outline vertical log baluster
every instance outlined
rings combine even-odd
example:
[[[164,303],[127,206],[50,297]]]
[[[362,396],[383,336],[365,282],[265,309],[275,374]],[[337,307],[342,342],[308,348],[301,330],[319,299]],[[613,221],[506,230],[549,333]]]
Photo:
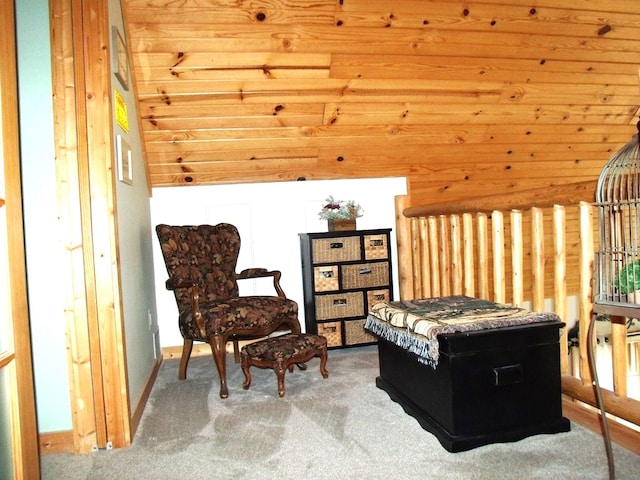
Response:
[[[524,304],[523,281],[523,245],[522,222],[522,212],[518,210],[511,210],[511,251],[512,275],[513,305],[522,308]]]

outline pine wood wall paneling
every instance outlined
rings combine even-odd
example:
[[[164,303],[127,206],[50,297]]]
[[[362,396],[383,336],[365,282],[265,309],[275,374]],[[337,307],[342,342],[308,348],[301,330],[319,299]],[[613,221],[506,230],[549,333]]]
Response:
[[[145,133],[145,140],[150,143],[149,153],[153,152],[157,144],[164,150],[168,144],[173,151],[182,149],[213,150],[219,148],[242,150],[246,145],[261,150],[260,142],[268,141],[273,148],[297,147],[312,147],[319,148],[328,144],[345,148],[362,139],[367,140],[369,148],[398,144],[407,145],[453,145],[468,146],[473,145],[492,147],[494,152],[512,155],[517,151],[530,151],[534,148],[543,148],[549,151],[573,151],[581,145],[581,141],[589,145],[604,144],[609,141],[627,143],[632,137],[625,132],[614,134],[606,134],[602,137],[585,135],[581,139],[579,134],[573,134],[571,143],[567,146],[566,139],[563,147],[561,133],[556,134],[540,135],[530,139],[527,132],[512,131],[504,135],[488,135],[480,128],[469,128],[465,130],[463,126],[457,126],[430,129],[420,125],[371,125],[367,126],[332,126],[218,129],[208,129],[165,131],[150,131]]]
[[[93,362],[94,370],[101,368],[107,440],[106,444],[99,441],[98,447],[112,446],[117,448],[130,444],[130,420],[123,344],[122,305],[120,300],[117,258],[117,234],[115,212],[112,119],[111,114],[110,49],[104,47],[110,44],[111,33],[108,24],[107,2],[103,1],[83,2],[80,8],[81,22],[84,50],[84,61],[81,65],[84,70],[84,80],[83,91],[86,96],[85,108],[87,135],[86,195],[90,193],[89,209],[83,212],[83,223],[88,229],[86,246],[91,245],[92,264],[94,276],[88,284],[91,296],[95,296],[95,317],[91,332],[93,347],[100,357]]]
[[[204,23],[181,24],[167,23],[152,24],[133,21],[129,15],[131,27],[130,35],[134,42],[134,51],[148,53],[179,52],[192,54],[196,53],[216,52],[242,53],[260,51],[310,53],[445,56],[476,58],[487,58],[502,59],[528,59],[539,62],[559,61],[634,64],[640,41],[636,39],[600,39],[595,31],[589,36],[571,36],[571,30],[566,30],[564,36],[475,31],[437,30],[429,28],[397,28],[329,26],[277,25],[216,24],[203,16]]]
[[[71,395],[74,402],[74,440],[77,453],[90,452],[93,448],[120,447],[130,444],[131,435],[121,307],[115,211],[110,68],[109,46],[111,36],[109,27],[106,0],[73,2],[66,0],[54,0],[51,5],[54,33],[52,43],[56,61],[54,72],[54,87],[56,91],[56,153],[60,155],[56,173],[58,177],[58,196],[65,245],[68,250],[69,273],[74,299],[68,299],[69,348],[71,357]]]
[[[225,161],[193,164],[188,162],[158,164],[154,165],[151,175],[179,175],[187,173],[195,177],[206,175],[222,175],[221,168],[225,170],[232,168],[237,174],[262,175],[266,172],[285,174],[284,169],[290,171],[291,180],[296,180],[300,165],[318,172],[325,178],[341,178],[340,161],[334,159],[325,162],[319,161],[315,155],[306,157],[281,157],[270,159],[258,159],[229,167]],[[449,198],[466,198],[457,195],[465,186],[464,182],[456,183],[460,177],[469,177],[468,184],[473,185],[480,183],[476,197],[483,195],[492,190],[492,185],[500,185],[500,180],[495,180],[495,174],[503,175],[504,168],[498,164],[496,168],[488,169],[481,173],[463,169],[452,171],[449,177],[435,181],[430,184],[422,184],[416,187],[425,190],[451,190]],[[383,162],[375,162],[373,157],[370,161],[354,162],[350,160],[350,171],[359,171],[362,178],[378,177],[380,170],[391,176],[401,176],[406,169],[401,163],[392,168],[387,168]],[[540,180],[545,181],[548,175],[539,163],[531,162],[530,170],[523,168],[518,174],[518,168],[511,168],[515,172],[508,177],[514,185],[534,187],[539,184]],[[591,168],[587,168],[584,161],[578,166],[572,161],[564,168],[558,168],[555,164],[548,167],[558,176],[571,176],[571,181],[579,181],[588,180],[599,173],[600,167],[598,163]],[[417,174],[420,169],[415,169]]]
[[[320,179],[340,179],[345,177],[336,166],[333,171],[325,172],[321,169],[317,169],[320,173],[309,173],[316,163],[315,158],[309,158],[305,161],[311,166],[306,168],[307,176],[300,176],[300,170],[304,165],[300,160],[292,159],[288,167],[286,160],[280,159],[262,163],[240,165],[229,168],[222,169],[218,167],[207,170],[191,171],[187,166],[179,171],[169,172],[165,169],[151,175],[157,185],[162,185],[167,178],[174,176],[175,180],[170,180],[166,186],[174,185],[180,182],[197,184],[218,183],[237,183],[238,176],[257,181],[268,181],[268,176],[288,181]],[[451,192],[451,198],[465,198],[469,196],[480,196],[493,189],[505,187],[500,181],[491,182],[487,179],[480,178],[482,185],[471,184],[467,186],[457,184],[452,187],[439,185],[417,189],[421,193],[436,198],[445,193]],[[538,187],[541,183],[535,179],[513,181],[510,185],[512,191],[523,190]],[[359,178],[376,178],[380,176],[380,171],[370,167],[364,166],[359,171]],[[389,176],[398,176],[402,173],[399,169],[388,172],[384,174],[397,173]],[[575,177],[580,181],[589,179],[585,177]]]
[[[249,80],[294,78],[329,78],[330,54],[265,53],[261,52],[253,53],[236,53],[232,57],[226,54],[206,53],[179,53],[159,53],[146,55],[143,64],[135,68],[136,75],[143,80],[150,79],[167,81],[182,80],[224,80],[232,77],[236,79]]]
[[[181,183],[185,185],[193,183],[211,184],[215,183],[222,184],[237,183],[237,178],[243,176],[257,182],[267,182],[276,180],[287,181],[304,180],[298,176],[302,160],[293,158],[289,162],[285,159],[278,159],[259,162],[243,162],[224,169],[214,166],[209,170],[202,172],[190,171],[187,166],[178,173],[169,174],[165,172],[158,174],[152,173],[151,177],[159,185],[168,178],[175,177],[167,186],[174,185]],[[305,159],[310,164],[316,164],[315,156]]]
[[[286,78],[263,80],[231,80],[149,81],[139,85],[140,100],[154,100],[160,103],[172,103],[176,101],[194,101],[188,96],[197,94],[199,98],[214,100],[220,104],[249,103],[272,103],[275,98],[299,98],[316,97],[324,102],[368,102],[377,97],[388,102],[390,93],[397,102],[409,98],[420,101],[434,100],[431,96],[440,96],[454,102],[462,95],[475,99],[480,95],[488,95],[491,100],[496,98],[507,104],[517,102],[527,104],[551,100],[558,100],[558,96],[575,98],[577,103],[587,105],[597,104],[630,105],[628,97],[637,96],[637,85],[595,85],[591,84],[573,85],[569,88],[565,84],[551,83],[521,83],[496,81],[482,82],[474,80],[368,79],[325,79],[311,78],[303,80]],[[426,99],[420,95],[430,97]],[[635,55],[640,57],[640,52]]]
[[[151,145],[150,157],[154,165],[197,164],[223,167],[234,161],[243,159],[250,163],[259,163],[261,159],[286,158],[298,158],[305,159],[313,155],[319,167],[337,166],[344,163],[350,167],[359,168],[371,167],[391,172],[411,170],[415,175],[433,175],[420,182],[416,181],[415,185],[436,184],[445,184],[452,181],[461,182],[482,176],[497,175],[507,178],[525,178],[574,173],[577,176],[593,176],[599,169],[599,155],[586,150],[590,145],[578,146],[571,152],[552,150],[544,152],[529,151],[489,154],[477,154],[472,145],[460,146],[454,152],[448,153],[448,149],[438,149],[440,153],[429,153],[430,144],[416,145],[405,154],[403,147],[395,142],[379,142],[372,138],[360,137],[362,142],[372,141],[366,148],[368,155],[342,154],[339,144],[325,150],[316,142],[301,145],[297,148],[278,147],[274,144],[272,152],[260,152],[252,156],[243,150],[215,149],[218,145],[200,145],[202,150],[194,151],[183,150],[180,145],[174,145],[170,150],[159,143]],[[398,148],[399,152],[375,155],[375,149]],[[424,151],[419,164],[409,152],[417,150]],[[564,179],[556,177],[556,183],[567,183],[578,180],[572,178]],[[388,161],[396,161],[396,165],[388,165]],[[261,141],[255,140],[255,146],[259,147]],[[323,153],[316,153],[319,149]]]
[[[64,251],[60,278],[68,284],[65,300],[66,332],[69,361],[69,383],[72,413],[74,450],[78,453],[91,452],[93,447],[98,444],[98,437],[106,440],[106,428],[103,421],[98,423],[98,412],[104,413],[104,403],[99,393],[94,391],[92,360],[89,330],[89,300],[86,295],[86,287],[84,255],[84,240],[81,221],[81,207],[79,150],[86,150],[86,142],[79,139],[81,125],[76,122],[76,82],[75,61],[81,61],[81,54],[74,60],[73,33],[74,14],[69,0],[51,2],[53,64],[54,110],[54,128],[56,140],[56,159],[57,197],[60,229]],[[101,376],[95,379],[101,381]],[[99,370],[95,374],[101,375]]]
[[[583,12],[603,12],[608,14],[613,13],[624,13],[629,11],[630,4],[628,0],[617,1],[611,2],[611,0],[575,0],[568,5],[576,10]],[[535,4],[538,7],[549,7],[554,8],[558,6],[558,2],[553,0],[536,0]],[[514,4],[519,5],[530,6],[530,2],[526,0],[509,0],[509,4]],[[489,0],[493,3],[499,3],[499,0]]]
[[[87,107],[87,121],[94,128],[89,138],[89,157],[90,165],[89,178],[91,193],[91,222],[99,328],[100,344],[100,353],[103,365],[103,374],[108,440],[115,449],[131,444],[131,414],[129,400],[123,318],[120,283],[116,200],[112,118],[112,104],[110,54],[111,34],[108,18],[107,0],[84,2],[83,25],[85,36],[84,42],[86,54],[84,67],[86,71],[87,91],[91,93]],[[99,64],[103,68],[94,68]]]
[[[146,127],[150,130],[165,129],[162,122],[172,122],[176,123],[182,119],[186,121],[198,120],[209,123],[211,127],[218,126],[222,127],[240,123],[244,126],[251,127],[300,126],[315,124],[321,124],[325,107],[324,103],[283,103],[245,104],[235,105],[231,108],[221,108],[212,102],[200,101],[196,105],[182,104],[173,104],[167,105],[161,102],[156,103],[146,102],[140,103],[144,108],[143,118],[150,123]],[[186,128],[178,124],[169,128]],[[211,115],[215,109],[216,116]]]
[[[154,162],[159,166],[167,166],[172,167],[176,164],[193,162],[198,163],[208,163],[214,166],[220,163],[226,163],[247,161],[247,162],[266,159],[266,160],[280,158],[296,158],[305,159],[312,156],[317,162],[318,154],[318,148],[311,147],[305,148],[286,148],[280,149],[274,148],[269,151],[262,151],[258,152],[254,155],[244,150],[221,149],[183,152],[168,152],[159,145],[158,150],[153,153]],[[180,156],[181,153],[185,154]]]
[[[436,126],[464,125],[457,127],[469,129],[483,125],[521,125],[527,128],[521,131],[529,135],[536,131],[542,133],[549,131],[548,124],[558,124],[557,128],[574,129],[566,132],[570,135],[594,134],[599,131],[603,139],[610,134],[611,123],[635,123],[636,106],[605,106],[598,108],[573,106],[563,110],[543,109],[532,105],[516,117],[510,105],[487,106],[461,103],[442,105],[419,103],[342,103],[312,104],[290,103],[235,105],[230,108],[221,108],[212,102],[190,106],[186,103],[164,108],[160,103],[146,105],[144,118],[147,131],[228,128],[234,125],[245,128],[302,127],[308,125],[326,125],[355,126],[398,124],[405,125],[422,125],[424,129]],[[210,116],[211,110],[220,110],[219,116]],[[626,131],[617,135],[629,137]],[[522,141],[535,141],[536,136]]]
[[[629,121],[636,115],[637,107],[627,105],[619,106],[611,105],[595,106],[569,105],[560,107],[546,106],[526,106],[521,108],[516,116],[512,105],[483,102],[476,97],[457,98],[455,103],[444,104],[430,98],[414,103],[400,102],[326,103],[323,124],[327,124],[331,120],[342,125],[357,125],[399,123],[410,123],[426,125],[451,124],[473,125],[478,124],[492,125],[497,124],[524,125],[531,129],[548,129],[548,124],[557,124],[562,126],[573,125],[574,131],[579,132],[587,126],[600,127],[606,132],[607,124]],[[153,108],[162,109],[161,104]]]
[[[178,23],[197,24],[201,23],[240,24],[270,24],[333,25],[335,16],[336,0],[314,0],[309,2],[274,0],[264,0],[259,2],[239,1],[214,1],[203,4],[197,0],[183,0],[177,3],[167,0],[159,0],[152,2],[141,0],[127,0],[127,16],[131,21],[154,22],[160,22],[165,21],[169,18]]]
[[[293,70],[300,67],[306,71],[321,69],[328,70],[332,56],[328,53],[269,52],[260,51],[254,52],[236,52],[232,57],[225,53],[213,52],[178,52],[173,51],[167,52],[147,53],[144,57],[144,62],[138,68],[142,72],[152,69],[164,70],[164,73],[203,69],[210,73],[220,72],[235,77],[238,71],[256,69],[264,74],[268,71],[265,67],[272,69]],[[180,73],[167,78],[180,77]]]
[[[84,448],[90,448],[80,452],[85,453],[96,447],[103,448],[107,446],[106,399],[102,387],[104,380],[100,354],[99,313],[96,284],[96,267],[94,263],[94,253],[92,239],[91,214],[91,200],[89,146],[89,121],[87,113],[87,103],[86,80],[86,72],[83,66],[87,60],[85,49],[80,49],[74,56],[73,63],[74,67],[75,101],[75,110],[70,111],[69,115],[75,114],[76,138],[77,153],[79,217],[72,220],[80,223],[81,229],[83,252],[81,269],[72,273],[83,276],[85,290],[83,294],[87,301],[86,326],[76,324],[85,320],[81,317],[74,318],[73,328],[78,336],[86,334],[88,339],[78,338],[79,342],[88,342],[90,376],[92,401],[95,415],[92,426],[91,419],[85,416],[82,420],[87,423],[82,427],[93,427],[90,437],[95,443],[89,446],[84,439],[78,437],[84,433],[74,428],[75,440],[82,443]],[[85,35],[83,28],[84,12],[82,2],[71,3],[72,29],[72,45],[84,45]],[[89,398],[88,384],[76,384],[78,398]],[[82,352],[71,352],[79,361],[79,368],[87,359],[77,357]]]
[[[427,5],[417,0],[400,2],[389,1],[377,3],[376,7],[388,13],[376,16],[371,14],[371,3],[366,0],[346,0],[340,3],[339,21],[348,26],[382,26],[390,28],[425,26],[435,29],[441,28],[452,29],[475,29],[487,31],[521,32],[532,34],[566,35],[568,28],[574,34],[590,35],[595,31],[600,35],[611,37],[634,38],[634,28],[640,24],[637,16],[614,13],[609,9],[595,8],[589,3],[574,3],[571,8],[563,8],[557,4],[542,5],[538,2],[514,1],[496,2],[487,1],[479,2],[431,2]],[[603,18],[602,11],[607,11],[607,16]]]
[[[464,80],[514,82],[533,82],[556,83],[570,85],[585,84],[603,85],[603,75],[606,75],[607,84],[620,85],[633,85],[634,64],[615,64],[600,62],[594,57],[590,62],[554,61],[541,61],[537,59],[501,58],[499,63],[486,52],[487,56],[470,58],[465,56],[419,55],[333,54],[330,71],[331,78],[379,78],[447,80],[453,78]]]
[[[130,40],[134,53],[134,67],[144,81],[139,90],[152,183],[159,185],[212,182],[279,180],[401,175],[409,177],[409,190],[426,201],[451,200],[485,189],[510,190],[595,178],[611,153],[633,135],[633,119],[638,110],[637,67],[640,50],[640,15],[628,5],[607,6],[604,2],[531,2],[520,1],[444,2],[339,0],[319,3],[267,2],[256,4],[220,1],[208,6],[192,0],[177,6],[165,1],[126,0]],[[287,113],[287,106],[322,106],[323,116]],[[267,149],[287,153],[282,159],[287,170],[279,170],[278,156],[265,154]],[[549,173],[546,177],[537,163],[550,161]],[[274,104],[285,107],[269,119]],[[317,162],[308,153],[317,148]],[[248,161],[255,169],[237,164]]]

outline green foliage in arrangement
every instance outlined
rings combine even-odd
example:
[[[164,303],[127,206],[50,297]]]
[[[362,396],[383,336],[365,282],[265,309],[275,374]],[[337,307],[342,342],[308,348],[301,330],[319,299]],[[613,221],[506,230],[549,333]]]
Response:
[[[614,280],[614,287],[618,289],[622,293],[627,294],[640,289],[640,258],[628,264],[622,269]]]

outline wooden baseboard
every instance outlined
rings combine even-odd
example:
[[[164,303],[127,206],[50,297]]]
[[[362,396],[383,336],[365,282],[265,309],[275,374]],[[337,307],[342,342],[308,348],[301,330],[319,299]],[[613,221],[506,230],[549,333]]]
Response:
[[[182,345],[178,346],[174,346],[162,347],[162,355],[163,359],[167,360],[172,359],[180,359],[182,354]],[[206,343],[194,343],[191,355],[191,357],[197,356],[212,355],[210,346]]]
[[[133,440],[149,397],[161,365],[163,360],[163,356],[159,356],[156,360],[153,368],[146,382],[142,392],[139,397],[131,419],[131,439]]]
[[[39,441],[40,455],[45,455],[49,454],[66,452],[73,453],[74,451],[74,438],[72,430],[65,431],[47,432],[39,434]]]
[[[599,435],[604,436],[603,426],[601,416],[599,411],[577,403],[570,399],[564,397],[563,402],[563,415],[572,421],[594,432]],[[640,454],[640,432],[637,431],[611,418],[608,422],[609,432],[612,442],[617,444],[636,454]]]
[[[39,433],[39,439],[40,455],[44,455],[56,453],[75,453],[73,430],[62,431]],[[138,426],[142,417],[143,412],[158,374],[163,358],[159,357],[155,362],[154,366],[137,401],[131,420],[131,438],[133,439]]]
[[[207,343],[195,342],[192,349],[191,357],[202,356],[212,356],[211,346]],[[178,346],[174,346],[162,347],[162,356],[165,360],[172,359],[180,359],[182,354],[182,345]],[[258,338],[249,340],[239,340],[239,348],[245,345],[267,337]],[[228,342],[226,348],[228,353],[233,353],[233,342]]]

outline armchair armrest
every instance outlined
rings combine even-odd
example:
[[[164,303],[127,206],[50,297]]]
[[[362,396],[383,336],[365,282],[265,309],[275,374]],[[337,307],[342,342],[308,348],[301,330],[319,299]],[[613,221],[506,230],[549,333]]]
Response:
[[[192,307],[191,309],[192,317],[200,333],[202,339],[206,339],[207,337],[201,310],[199,304],[199,284],[192,281],[186,281],[180,282],[170,278],[166,281],[165,285],[168,290],[174,290],[187,288],[191,290],[191,301]]]
[[[278,296],[282,298],[287,298],[283,290],[280,285],[281,272],[277,270],[272,270],[270,271],[265,268],[248,268],[235,275],[237,280],[268,277],[273,277],[273,284]]]
[[[181,282],[176,279],[170,278],[166,280],[165,285],[167,290],[173,290],[185,288],[190,288],[196,286],[198,286],[198,284],[192,281],[183,281]]]

